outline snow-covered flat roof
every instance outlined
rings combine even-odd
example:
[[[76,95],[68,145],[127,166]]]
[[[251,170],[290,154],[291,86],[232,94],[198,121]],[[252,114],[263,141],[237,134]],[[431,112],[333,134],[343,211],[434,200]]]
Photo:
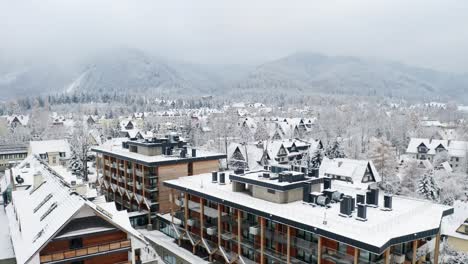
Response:
[[[226,155],[221,153],[216,153],[200,149],[196,149],[196,157],[192,157],[189,155],[185,158],[181,158],[180,155],[158,155],[152,156],[144,155],[139,153],[131,152],[127,149],[117,145],[105,145],[101,146],[92,148],[93,151],[121,157],[122,158],[132,160],[149,164],[160,163],[162,164],[167,163],[175,163],[179,161],[190,160],[206,160],[219,159],[226,158]],[[189,147],[188,152],[190,155],[191,149]]]
[[[384,211],[377,208],[367,208],[368,221],[364,222],[356,220],[354,212],[352,218],[346,218],[339,216],[340,204],[333,204],[328,210],[323,207],[314,207],[301,201],[284,204],[275,203],[255,198],[246,193],[232,191],[232,184],[228,181],[224,186],[211,182],[211,173],[193,176],[183,177],[174,180],[164,181],[166,186],[197,195],[243,210],[250,210],[256,214],[323,235],[348,244],[350,240],[355,241],[356,246],[379,254],[395,239],[406,236],[415,237],[427,234],[433,235],[439,230],[442,217],[452,212],[452,207],[436,204],[426,201],[397,196],[393,196],[393,211]],[[336,184],[332,186],[345,194],[354,196],[362,191],[351,186],[346,187]],[[383,204],[382,191],[378,203]],[[328,224],[323,224],[325,219]]]

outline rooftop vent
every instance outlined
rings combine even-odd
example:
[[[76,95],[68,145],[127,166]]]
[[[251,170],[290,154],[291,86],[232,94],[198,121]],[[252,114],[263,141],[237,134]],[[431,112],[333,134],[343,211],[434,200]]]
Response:
[[[357,216],[356,219],[362,221],[367,221],[367,205],[359,203],[358,206]]]
[[[213,171],[212,174],[212,183],[217,183],[218,177],[218,173],[215,171]]]
[[[268,178],[266,179],[270,178],[270,173],[263,173],[263,178]]]
[[[19,184],[23,184],[24,183],[24,179],[19,175],[18,174],[15,178],[16,182]]]

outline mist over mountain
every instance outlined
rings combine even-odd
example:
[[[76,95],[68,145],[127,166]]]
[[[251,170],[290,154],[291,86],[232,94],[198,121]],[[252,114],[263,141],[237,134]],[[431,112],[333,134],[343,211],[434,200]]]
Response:
[[[381,96],[412,99],[432,99],[436,98],[445,99],[460,99],[461,95],[464,100],[468,99],[466,92],[468,88],[468,76],[444,73],[428,69],[407,66],[399,63],[389,62],[351,57],[334,57],[311,53],[299,53],[274,61],[263,64],[250,73],[248,77],[239,83],[238,88],[244,91],[257,92],[278,92],[287,91],[291,93],[308,94],[318,93],[372,96]]]
[[[256,67],[241,65],[206,65],[173,61],[148,54],[139,50],[125,49],[118,49],[84,59],[80,62],[63,65],[59,64],[37,62],[20,63],[4,62],[0,63],[0,97],[5,99],[42,94],[83,92],[90,93],[144,93],[148,95],[170,95],[174,96],[191,95],[260,94],[287,93],[301,95],[309,95],[317,93],[369,96],[383,96],[397,98],[429,100],[434,99],[468,101],[468,75],[444,73],[432,70],[408,66],[398,63],[352,57],[337,57],[311,53],[298,53],[273,61],[268,62]]]

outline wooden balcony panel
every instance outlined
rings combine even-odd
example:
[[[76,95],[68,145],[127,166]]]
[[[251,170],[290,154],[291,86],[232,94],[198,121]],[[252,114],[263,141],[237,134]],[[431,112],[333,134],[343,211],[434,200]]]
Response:
[[[110,249],[110,248],[109,244],[104,244],[106,245],[100,245],[99,248],[99,252],[109,251]]]
[[[52,255],[43,255],[45,256],[40,256],[40,260],[42,264],[44,262],[48,262],[52,261]]]
[[[97,246],[92,247],[88,248],[88,254],[92,254],[100,252],[99,251],[99,247]]]
[[[55,261],[56,260],[60,260],[64,259],[64,254],[62,253],[56,253],[52,255],[52,259]]]
[[[68,251],[64,252],[64,258],[71,258],[76,256],[76,251],[74,250],[70,250],[72,251]]]
[[[120,242],[122,248],[125,247],[130,247],[131,245],[131,244],[130,240],[128,240]]]
[[[116,243],[114,243],[110,244],[109,248],[112,250],[115,249],[119,249],[120,247],[120,243],[118,242]]]
[[[76,256],[84,256],[88,254],[88,252],[86,248],[84,249],[82,249],[76,250]]]

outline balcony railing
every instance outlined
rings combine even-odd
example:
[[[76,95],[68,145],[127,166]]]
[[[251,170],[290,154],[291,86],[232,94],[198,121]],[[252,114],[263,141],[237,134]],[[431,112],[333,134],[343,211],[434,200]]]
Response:
[[[40,256],[40,262],[43,263],[58,261],[64,260],[96,254],[103,252],[113,251],[114,250],[130,248],[131,246],[131,240],[124,240],[120,241],[102,244],[92,246],[83,248],[60,251]]]

